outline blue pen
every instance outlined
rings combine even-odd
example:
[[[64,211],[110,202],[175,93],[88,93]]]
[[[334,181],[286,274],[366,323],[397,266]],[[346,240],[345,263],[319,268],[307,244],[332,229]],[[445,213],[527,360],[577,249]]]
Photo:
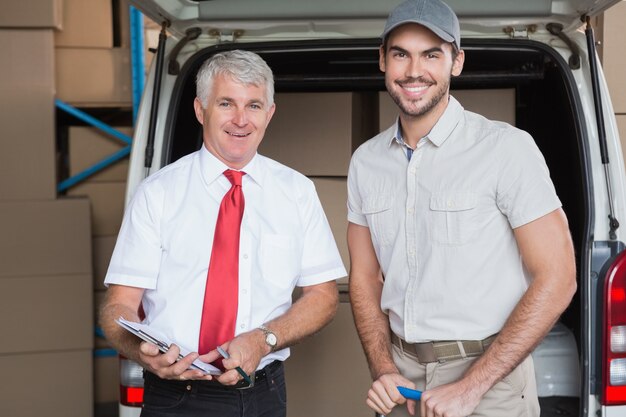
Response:
[[[398,386],[397,388],[401,395],[407,399],[415,400],[419,401],[421,398],[422,393],[421,391],[407,388],[406,387]]]
[[[239,366],[235,368],[236,370],[244,379],[249,385],[252,385],[252,382],[250,378],[241,367],[240,368]],[[230,355],[224,350],[220,347],[218,345],[217,349],[221,356],[225,359],[229,359]]]

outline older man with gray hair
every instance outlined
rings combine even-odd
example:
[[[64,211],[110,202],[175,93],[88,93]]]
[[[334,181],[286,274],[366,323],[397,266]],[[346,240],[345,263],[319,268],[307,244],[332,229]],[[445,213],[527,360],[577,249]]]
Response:
[[[109,291],[100,315],[102,326],[111,344],[123,354],[144,366],[145,393],[142,417],[185,416],[286,416],[286,395],[283,362],[289,355],[288,347],[319,330],[330,321],[336,312],[338,297],[335,279],[347,275],[312,181],[293,170],[258,154],[257,149],[275,110],[272,72],[262,58],[251,52],[237,50],[214,55],[202,65],[197,76],[197,96],[194,102],[195,113],[202,127],[203,145],[200,150],[180,159],[149,177],[142,183],[128,206],[105,281]],[[156,345],[140,341],[114,323],[119,316],[138,323],[140,307],[145,314],[144,322],[193,353],[179,359],[180,348],[174,344],[166,353],[160,353]],[[196,358],[213,364],[224,372],[214,377],[189,367]],[[302,287],[302,296],[292,305],[292,292],[295,286]]]

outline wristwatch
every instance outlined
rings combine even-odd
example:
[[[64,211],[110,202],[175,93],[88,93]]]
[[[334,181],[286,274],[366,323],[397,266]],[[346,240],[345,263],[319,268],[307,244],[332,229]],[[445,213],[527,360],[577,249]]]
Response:
[[[277,338],[275,334],[269,329],[265,326],[262,325],[258,327],[265,335],[265,342],[270,348],[273,352],[277,345]]]

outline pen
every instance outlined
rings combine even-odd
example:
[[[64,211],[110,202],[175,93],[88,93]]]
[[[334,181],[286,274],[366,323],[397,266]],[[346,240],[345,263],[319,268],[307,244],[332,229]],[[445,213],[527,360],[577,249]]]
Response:
[[[241,367],[237,366],[235,369],[244,379],[247,383],[251,385],[253,383],[252,382],[250,378]],[[229,359],[230,355],[224,350],[219,346],[218,345],[217,349],[221,356],[225,359]]]
[[[417,390],[406,388],[407,387],[398,386],[397,388],[401,395],[408,399],[416,400],[420,400],[422,392]]]

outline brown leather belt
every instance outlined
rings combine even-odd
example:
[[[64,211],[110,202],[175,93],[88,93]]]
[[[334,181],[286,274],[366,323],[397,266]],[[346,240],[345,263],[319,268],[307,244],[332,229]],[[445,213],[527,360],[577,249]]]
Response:
[[[391,340],[394,345],[410,356],[414,357],[419,363],[423,364],[435,362],[443,362],[470,357],[480,356],[496,338],[497,334],[492,335],[482,340],[444,341],[437,341],[421,343],[408,343],[392,333]]]

